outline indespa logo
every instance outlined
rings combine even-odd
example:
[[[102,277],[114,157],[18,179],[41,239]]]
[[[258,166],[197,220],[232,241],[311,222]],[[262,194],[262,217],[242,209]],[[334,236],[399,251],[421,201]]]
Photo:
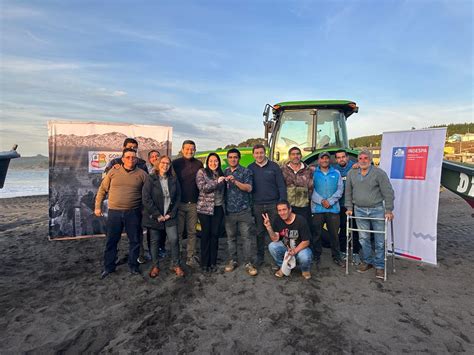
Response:
[[[393,179],[402,179],[425,180],[429,148],[428,146],[412,146],[408,147],[394,147],[392,151],[392,160],[390,177]]]

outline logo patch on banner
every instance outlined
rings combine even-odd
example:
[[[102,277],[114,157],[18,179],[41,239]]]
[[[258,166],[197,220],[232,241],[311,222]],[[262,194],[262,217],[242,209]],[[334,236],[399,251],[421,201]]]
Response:
[[[389,176],[393,179],[404,179],[425,180],[429,147],[427,146],[413,146],[409,147],[393,147],[392,154],[391,175]]]
[[[89,151],[88,168],[89,173],[102,173],[107,165],[109,161],[110,161],[118,157],[121,157],[122,153],[121,152],[103,151]]]

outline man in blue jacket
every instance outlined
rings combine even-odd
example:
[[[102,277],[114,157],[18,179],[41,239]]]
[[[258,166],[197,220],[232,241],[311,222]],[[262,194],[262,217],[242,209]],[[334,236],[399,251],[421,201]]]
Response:
[[[342,196],[343,192],[343,182],[340,173],[330,165],[330,154],[327,152],[321,152],[318,158],[318,166],[313,174],[314,188],[311,201],[312,219],[314,230],[313,250],[316,262],[319,263],[322,250],[321,238],[323,226],[325,222],[330,236],[330,242],[333,261],[340,266],[344,265],[340,256],[340,249],[338,231],[340,223],[339,216],[340,211],[339,200]]]

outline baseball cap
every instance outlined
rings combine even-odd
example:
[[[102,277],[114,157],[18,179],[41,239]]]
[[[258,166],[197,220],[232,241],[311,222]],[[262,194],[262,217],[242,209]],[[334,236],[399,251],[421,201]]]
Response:
[[[329,152],[325,151],[323,152],[321,152],[318,156],[318,158],[323,158],[321,157],[328,156],[326,157],[330,158],[330,156]]]

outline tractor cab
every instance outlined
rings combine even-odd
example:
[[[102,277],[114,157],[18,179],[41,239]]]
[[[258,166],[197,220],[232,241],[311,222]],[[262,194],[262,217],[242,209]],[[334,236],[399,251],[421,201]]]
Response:
[[[269,158],[278,163],[282,163],[288,159],[288,150],[295,146],[301,149],[304,160],[310,159],[323,150],[349,149],[348,139],[346,127],[346,119],[352,114],[359,111],[357,105],[353,101],[333,100],[324,101],[302,101],[282,102],[272,106],[267,104],[263,112],[265,132],[265,137],[270,148]],[[272,117],[269,116],[272,111]]]

